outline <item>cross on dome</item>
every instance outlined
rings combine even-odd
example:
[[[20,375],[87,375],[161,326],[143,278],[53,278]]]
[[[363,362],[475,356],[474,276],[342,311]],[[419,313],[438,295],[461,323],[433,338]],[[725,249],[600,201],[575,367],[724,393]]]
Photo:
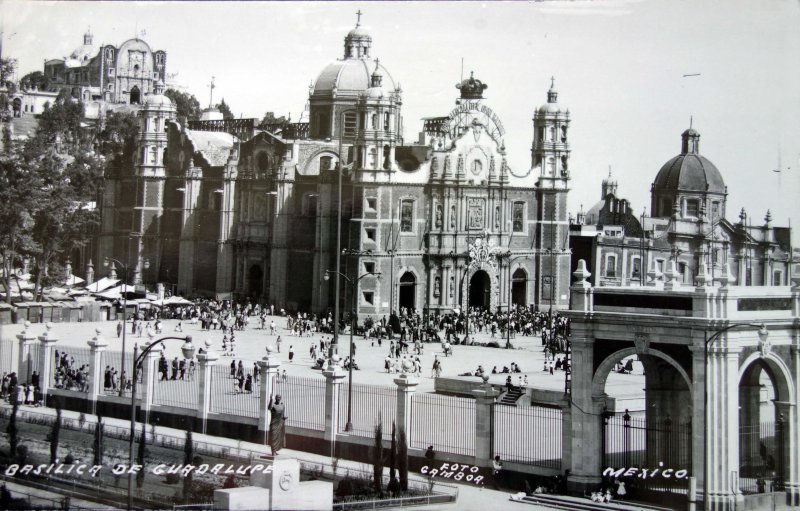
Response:
[[[357,14],[357,22],[356,27],[359,27],[360,25],[360,19],[362,15],[362,13],[359,8],[356,14]]]

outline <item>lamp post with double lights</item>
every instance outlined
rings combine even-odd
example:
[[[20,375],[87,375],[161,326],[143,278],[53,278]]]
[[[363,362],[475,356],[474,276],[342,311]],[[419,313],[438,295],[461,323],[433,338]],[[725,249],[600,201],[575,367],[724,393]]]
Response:
[[[361,275],[354,279],[352,279],[346,275],[336,270],[326,270],[324,278],[327,282],[330,278],[330,274],[334,273],[339,277],[344,278],[351,285],[352,306],[350,336],[349,361],[348,374],[348,409],[347,422],[345,427],[345,431],[352,431],[352,381],[354,361],[354,345],[353,336],[357,320],[356,309],[357,305],[356,296],[356,288],[359,281],[367,276],[380,276],[381,272],[368,272]]]
[[[731,324],[716,330],[709,337],[709,330],[704,330],[704,427],[703,438],[704,442],[703,465],[703,493],[704,509],[710,509],[708,482],[709,484],[708,443],[709,411],[708,406],[708,352],[709,346],[722,334],[737,327],[758,327],[758,336],[762,343],[766,342],[769,333],[764,323],[749,322],[747,323],[737,323]]]
[[[105,257],[104,262],[104,267],[111,265],[112,271],[116,271],[114,265],[118,264],[123,268],[125,275],[125,280],[123,296],[123,318],[122,341],[121,364],[122,384],[120,385],[119,396],[122,397],[124,393],[126,378],[126,368],[125,364],[126,344],[127,316],[127,310],[128,274],[129,266],[114,258]],[[149,261],[145,259],[143,263],[144,270],[149,268]]]
[[[136,418],[136,397],[138,373],[138,368],[144,358],[154,347],[167,340],[181,340],[185,342],[181,347],[184,358],[191,359],[194,357],[195,351],[191,336],[178,337],[166,336],[150,342],[139,354],[137,343],[134,348],[133,377],[131,395],[131,414],[130,427],[129,450],[129,467],[132,467],[134,463],[134,442]],[[128,470],[128,494],[127,509],[132,510],[132,471]]]

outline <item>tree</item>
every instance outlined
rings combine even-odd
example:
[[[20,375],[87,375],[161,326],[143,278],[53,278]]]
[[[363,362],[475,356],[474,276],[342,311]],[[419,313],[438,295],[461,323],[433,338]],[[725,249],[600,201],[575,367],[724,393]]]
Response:
[[[390,460],[389,482],[387,486],[388,493],[395,495],[399,492],[400,486],[397,478],[396,469],[396,455],[397,451],[396,432],[396,426],[393,420],[392,427],[391,445],[389,454]]]
[[[235,117],[231,111],[229,105],[225,101],[223,97],[221,102],[214,107],[223,115],[223,119],[232,119]]]
[[[103,429],[104,431],[103,417],[99,415],[98,416],[94,434],[93,455],[93,465],[103,465],[103,454],[104,449],[103,440]]]
[[[17,60],[13,58],[0,58],[0,86],[4,85],[9,88],[9,92],[15,92],[11,90],[13,85],[10,81],[17,67]]]
[[[261,121],[261,124],[283,124],[289,121],[287,119],[285,116],[275,117],[274,112],[266,112],[264,116]]]
[[[186,430],[186,437],[184,449],[184,466],[191,465],[194,457],[194,449],[192,437],[192,427],[193,425],[190,420]],[[192,481],[192,472],[190,472],[184,477],[183,486],[183,494],[184,500],[188,502],[191,493]]]
[[[190,94],[184,93],[174,89],[167,89],[164,94],[166,96],[171,99],[176,109],[176,116],[179,120],[183,118],[190,121],[199,119],[201,110],[199,102],[195,96]]]
[[[9,459],[14,459],[16,455],[19,442],[17,422],[17,416],[19,408],[19,400],[17,396],[17,389],[11,389],[12,395],[12,410],[6,430],[8,436],[9,446]]]
[[[140,130],[137,116],[129,112],[113,112],[107,116],[102,128],[96,135],[96,140],[100,154],[108,161],[109,171],[122,171],[130,168],[134,165],[137,146],[136,142]]]
[[[20,85],[24,88],[29,89],[35,87],[39,90],[48,90],[49,85],[49,81],[45,74],[41,71],[34,71],[23,76],[20,80]]]
[[[145,459],[146,451],[146,429],[145,424],[142,424],[142,428],[139,442],[137,452],[137,464],[143,467]],[[137,488],[141,489],[144,485],[145,470],[138,470],[136,477],[136,482]]]
[[[373,487],[378,494],[382,495],[382,485],[383,467],[384,469],[383,460],[382,427],[382,422],[380,412],[378,416],[378,421],[374,431],[374,442],[372,450],[373,466]]]
[[[408,490],[408,448],[406,435],[404,429],[400,429],[398,441],[398,460],[399,476],[400,488],[403,492]]]
[[[56,404],[56,418],[49,435],[50,445],[50,463],[53,464],[57,463],[58,455],[58,448],[60,437],[62,410],[60,404]]]

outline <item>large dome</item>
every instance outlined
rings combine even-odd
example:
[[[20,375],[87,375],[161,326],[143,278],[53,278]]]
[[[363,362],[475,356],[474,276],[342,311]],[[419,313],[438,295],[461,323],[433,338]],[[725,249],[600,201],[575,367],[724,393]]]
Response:
[[[360,93],[370,88],[371,84],[371,76],[377,65],[383,78],[383,88],[389,90],[396,90],[396,84],[385,67],[374,59],[366,58],[346,59],[337,61],[326,66],[320,74],[314,84],[312,95],[331,93],[335,87],[337,94]]]
[[[713,163],[699,153],[699,133],[693,129],[688,129],[682,135],[682,152],[665,163],[657,174],[652,187],[658,191],[672,190],[684,192],[703,192],[725,194],[726,190],[725,184],[720,172]]]

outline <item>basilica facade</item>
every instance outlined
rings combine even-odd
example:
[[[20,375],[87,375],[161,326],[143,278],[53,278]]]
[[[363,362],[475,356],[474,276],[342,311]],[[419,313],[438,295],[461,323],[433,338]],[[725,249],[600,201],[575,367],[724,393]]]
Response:
[[[200,121],[190,122],[175,118],[174,109],[160,89],[148,97],[140,112],[142,131],[138,166],[130,172],[110,176],[103,203],[103,230],[98,243],[99,258],[112,257],[129,263],[135,281],[151,286],[161,282],[181,294],[266,302],[288,310],[323,311],[334,307],[337,276],[341,310],[356,310],[360,317],[386,315],[398,309],[451,311],[469,306],[506,307],[510,304],[558,309],[568,305],[569,266],[567,196],[570,177],[569,111],[559,105],[555,88],[551,86],[543,106],[534,111],[531,166],[515,170],[508,165],[502,122],[483,97],[488,85],[472,75],[454,88],[455,103],[448,115],[426,118],[417,143],[403,143],[402,89],[373,52],[371,36],[358,25],[345,36],[343,56],[324,68],[311,88],[302,122],[262,125],[252,119],[224,120],[208,111]]]

